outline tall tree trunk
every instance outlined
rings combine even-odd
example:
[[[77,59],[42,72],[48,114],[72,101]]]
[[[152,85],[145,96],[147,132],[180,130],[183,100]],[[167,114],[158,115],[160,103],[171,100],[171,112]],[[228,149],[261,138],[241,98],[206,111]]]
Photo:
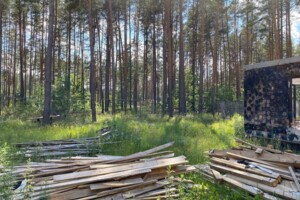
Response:
[[[99,59],[99,94],[100,92],[99,97],[100,104],[102,109],[101,110],[102,113],[104,113],[104,106],[103,89],[102,90],[103,83],[103,78],[102,80],[103,76],[102,63],[102,41],[104,37],[102,35],[102,39],[100,36],[100,17],[98,17],[97,30],[98,28],[98,37]],[[83,39],[82,41],[81,40],[83,46]]]
[[[171,0],[167,0],[166,8],[166,24],[167,42],[167,60],[168,80],[168,111],[169,117],[173,117],[173,67],[172,58],[173,60],[172,51],[172,24],[171,20],[172,18],[172,14],[171,7],[172,9],[172,4]]]
[[[85,87],[84,89],[85,81],[85,76],[84,61],[84,38],[85,40],[84,33],[84,24],[82,28],[83,29],[82,32],[81,47],[81,58],[82,56],[81,65],[81,100],[83,105],[85,105]]]
[[[23,40],[22,25],[22,13],[23,1],[19,0],[19,43],[20,49],[19,47],[20,64],[20,73],[19,71],[20,79],[20,99],[23,104],[25,101],[25,93],[24,88],[25,90],[24,83],[24,68],[23,55]]]
[[[32,74],[33,68],[32,70],[33,63],[32,65],[33,57],[33,49],[35,45],[35,33],[34,29],[33,20],[32,11],[31,13],[30,30],[30,38],[31,42],[30,47],[30,56],[29,60],[30,58],[29,65],[29,97],[33,96],[32,95]]]
[[[236,82],[236,99],[239,100],[240,98],[240,75],[239,58],[239,49],[238,32],[238,27],[237,10],[237,2],[235,5],[234,22],[234,56],[235,54],[234,61],[235,68]]]
[[[112,114],[115,114],[116,112],[116,93],[117,75],[117,71],[116,66],[117,60],[117,55],[115,60],[114,58],[114,48],[113,31],[113,26],[111,23],[110,29],[110,33],[109,31],[110,36],[109,40],[110,40],[109,42],[111,46],[110,47],[111,55],[111,59],[112,77]],[[116,42],[116,51],[117,49],[117,40]],[[120,61],[121,63],[121,59],[120,57]]]
[[[214,37],[213,54],[213,87],[216,88],[218,84],[218,48],[219,40],[218,42],[219,36],[219,17],[220,7],[219,2],[218,0],[216,7],[215,17],[214,22]]]
[[[191,64],[192,82],[192,94],[191,107],[191,111],[194,112],[195,112],[196,108],[195,104],[196,98],[195,99],[196,79],[196,57],[197,39],[197,33],[196,35],[197,29],[197,23],[198,13],[198,9],[196,9],[196,14],[194,10],[193,13],[193,21],[192,34],[191,55]],[[193,6],[195,10],[195,8],[194,1],[193,2]]]
[[[44,9],[45,7],[45,0],[43,0],[42,3],[42,27],[41,25],[42,29],[41,43],[41,47],[40,64],[40,84],[44,83],[43,82],[44,76],[44,29],[45,15],[44,17],[45,13]]]
[[[68,17],[67,34],[68,44],[67,48],[67,52],[68,56],[67,55],[66,78],[66,88],[68,104],[67,107],[69,112],[70,110],[71,102],[71,39],[72,23],[72,19],[71,10],[69,10]]]
[[[24,71],[23,69],[24,75],[24,86],[23,84],[24,90],[24,95],[23,99],[24,98],[23,102],[24,104],[26,103],[27,89],[26,90],[27,83],[26,85],[27,81],[27,63],[26,46],[26,22],[27,16],[26,16],[27,14],[26,7],[24,11],[23,9],[23,28],[22,26],[23,30],[23,53]]]
[[[166,59],[167,53],[167,32],[166,34],[167,28],[167,11],[166,13],[167,6],[168,6],[166,1],[164,1],[164,17],[162,18],[163,22],[163,89],[162,106],[162,114],[164,115],[166,114],[167,100],[167,95],[168,91],[167,84],[167,57]]]
[[[155,113],[156,113],[156,47],[156,24],[155,13],[153,16],[153,36],[152,40],[153,52],[153,60],[152,77],[152,102],[152,112]]]
[[[3,27],[2,23],[3,19],[2,21],[3,13],[3,6],[1,2],[0,5],[0,26],[1,24],[0,29],[0,116],[2,112],[2,84],[1,86],[2,82],[2,41],[3,35],[2,31]]]
[[[147,99],[148,90],[147,89],[147,85],[148,69],[148,55],[147,57],[148,51],[148,26],[144,27],[144,58],[143,62],[144,60],[143,67],[143,81],[142,94],[143,100],[144,102],[146,98]]]
[[[291,30],[290,13],[290,0],[285,0],[286,6],[286,45],[287,53],[287,57],[292,57],[292,45],[291,34]]]
[[[15,23],[15,27],[14,40],[14,57],[13,55],[14,59],[13,72],[13,105],[15,108],[16,104],[16,73],[17,57],[17,23]]]
[[[217,4],[216,7],[214,23],[214,34],[213,53],[213,78],[212,82],[213,96],[212,103],[213,105],[212,110],[213,108],[212,112],[215,113],[216,99],[218,83],[219,76],[218,73],[218,56],[219,38],[219,24],[220,6],[220,1],[217,1],[216,4]]]
[[[276,15],[277,7],[277,1],[273,1],[275,0],[271,1],[272,20],[273,30],[274,38],[273,43],[274,41],[274,58],[272,59],[279,59],[279,41],[278,28],[280,28],[276,26],[279,24],[276,23],[278,19],[277,19]]]
[[[112,21],[112,4],[111,6],[112,1],[110,0],[106,0],[107,8],[107,38],[106,61],[106,65],[105,84],[105,112],[108,112],[109,110],[109,82],[110,76],[111,58],[111,48],[113,44],[112,42],[111,44],[111,37],[113,37],[112,32],[113,32]]]
[[[123,65],[124,69],[124,96],[123,94],[124,102],[124,108],[125,114],[127,111],[127,101],[128,83],[128,77],[127,79],[128,73],[128,56],[127,39],[127,6],[127,0],[122,0],[125,1],[124,19],[124,67]]]
[[[138,108],[137,109],[138,100],[138,79],[139,65],[138,59],[139,51],[139,18],[139,2],[136,3],[138,4],[137,7],[135,17],[135,28],[136,26],[135,35],[135,64],[134,81],[134,87],[133,102],[134,110],[137,114]]]
[[[179,44],[179,113],[181,114],[185,114],[186,112],[186,102],[185,85],[184,58],[184,46],[183,42],[184,38],[183,27],[183,16],[182,14],[183,0],[180,0],[179,5],[179,14],[180,20],[179,18],[180,23],[180,27]],[[193,74],[193,76],[196,76],[196,74]]]
[[[90,49],[90,57],[91,61],[90,62],[90,91],[91,97],[90,101],[92,114],[92,121],[95,122],[96,120],[96,96],[95,77],[95,60],[94,56],[95,38],[95,32],[94,17],[92,7],[92,0],[88,0],[88,13],[89,31]]]
[[[201,113],[203,112],[203,108],[204,102],[203,102],[204,84],[204,43],[204,35],[205,25],[206,15],[205,6],[206,0],[202,0],[200,4],[201,6],[200,10],[204,11],[200,17],[200,30],[199,49],[199,70],[200,74],[199,87],[199,97],[198,108],[198,112]]]
[[[45,89],[44,96],[44,103],[43,122],[44,124],[48,124],[50,123],[51,105],[51,74],[52,60],[53,42],[54,44],[53,35],[54,13],[54,0],[50,0],[49,5],[49,15],[48,34],[48,43],[46,59],[45,79],[45,83],[44,85]]]
[[[129,0],[128,8],[129,16],[128,14],[129,18],[129,38],[130,42],[129,51],[130,53],[129,58],[130,56],[129,61],[129,100],[130,112],[132,109],[132,100],[133,96],[132,89],[133,78],[132,75],[133,71],[132,66],[132,48],[131,35],[132,31],[131,24],[131,11],[130,13],[131,0]]]

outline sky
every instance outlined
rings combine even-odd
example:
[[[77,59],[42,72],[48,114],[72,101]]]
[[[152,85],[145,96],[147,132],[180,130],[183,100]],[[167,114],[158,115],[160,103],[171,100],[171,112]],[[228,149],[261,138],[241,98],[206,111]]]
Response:
[[[297,9],[293,9],[291,13],[291,32],[292,40],[294,44],[295,46],[295,44],[299,44],[300,42],[300,13],[298,9],[298,6]]]

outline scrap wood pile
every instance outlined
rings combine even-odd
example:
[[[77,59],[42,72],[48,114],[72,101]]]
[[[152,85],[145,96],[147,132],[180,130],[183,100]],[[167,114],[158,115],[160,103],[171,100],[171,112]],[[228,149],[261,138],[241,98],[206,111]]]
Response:
[[[241,189],[244,190],[253,195],[260,195],[265,199],[276,199],[280,198],[287,199],[300,199],[300,187],[299,183],[300,177],[300,156],[295,154],[284,152],[274,149],[251,144],[236,138],[236,141],[242,145],[233,149],[223,150],[211,150],[208,154],[210,158],[210,162],[209,165],[200,165],[199,168],[202,174],[206,177],[215,182],[222,182]]]
[[[15,191],[15,195],[14,199],[23,199],[24,195],[23,189],[30,183],[33,191],[30,194],[30,199],[40,199],[45,196],[49,199],[56,200],[79,199],[133,199],[164,199],[168,197],[175,198],[179,196],[179,180],[172,176],[179,174],[194,171],[195,167],[187,165],[188,161],[184,156],[174,157],[173,151],[160,151],[171,146],[175,142],[171,142],[145,151],[126,156],[112,156],[100,155],[97,157],[67,157],[59,159],[49,159],[42,163],[30,163],[30,173],[25,180],[23,175],[29,172],[28,165],[14,167],[13,175],[14,173],[21,184]],[[192,187],[192,183],[187,180],[187,185]],[[170,177],[173,177],[172,182]]]
[[[104,144],[108,144],[108,142],[103,143],[100,139],[101,138],[106,135],[110,133],[109,129],[108,128],[104,128],[99,131],[100,132],[98,136],[94,137],[82,138],[75,139],[57,140],[43,141],[39,142],[17,143],[15,146],[19,148],[22,152],[24,152],[25,157],[34,157],[32,156],[37,155],[40,157],[58,156],[69,155],[84,155],[88,154],[92,151],[94,150],[98,150],[99,145]]]

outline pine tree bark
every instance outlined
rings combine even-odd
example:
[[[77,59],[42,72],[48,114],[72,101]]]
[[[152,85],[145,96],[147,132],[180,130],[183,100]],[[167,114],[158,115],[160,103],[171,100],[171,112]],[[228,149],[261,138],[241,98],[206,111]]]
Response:
[[[290,13],[290,0],[285,0],[286,6],[286,45],[287,53],[287,57],[292,57],[292,45],[291,34],[291,30]]]
[[[127,96],[128,88],[128,77],[127,79],[128,73],[128,54],[127,37],[127,28],[128,24],[127,13],[127,0],[122,0],[125,1],[124,19],[124,67],[124,89],[123,94],[124,108],[125,114],[127,111],[127,100],[128,94]]]
[[[42,84],[44,79],[44,25],[42,24],[42,28],[41,32],[42,30],[41,43],[41,47],[40,64],[40,84]],[[43,0],[42,3],[42,22],[43,24],[45,20],[45,0]]]
[[[22,16],[23,10],[22,12],[23,1],[19,0],[19,11],[18,15],[19,19],[19,47],[20,65],[20,70],[19,74],[20,78],[20,100],[23,104],[25,101],[25,93],[24,88],[25,90],[24,83],[24,72],[23,51],[23,42],[24,36],[23,38],[22,21]]]
[[[168,111],[169,117],[173,117],[173,65],[172,58],[173,60],[172,51],[172,25],[171,21],[172,17],[172,13],[171,10],[172,4],[171,0],[166,0],[167,3],[165,4],[166,6],[165,11],[166,9],[166,24],[167,42],[167,62],[168,80]]]
[[[138,109],[137,107],[138,103],[138,82],[139,62],[138,63],[139,55],[138,57],[139,49],[139,19],[138,21],[139,13],[139,4],[137,1],[137,8],[135,16],[135,28],[136,26],[135,35],[135,64],[134,81],[134,86],[133,103],[135,113],[137,113]]]
[[[17,106],[16,105],[16,97],[17,99],[16,90],[16,71],[17,59],[17,55],[16,57],[17,53],[17,21],[15,24],[14,40],[14,58],[13,73],[13,107]]]
[[[152,108],[152,112],[155,113],[156,113],[156,81],[157,80],[156,75],[156,47],[156,17],[154,13],[153,18],[153,35],[152,39],[153,53],[153,59],[152,76]]]
[[[179,45],[179,114],[185,114],[186,112],[186,100],[185,85],[184,58],[184,46],[183,42],[184,38],[183,27],[183,14],[182,16],[183,8],[182,10],[183,4],[183,0],[180,0],[179,3],[179,16],[180,26]],[[193,74],[193,76],[196,76],[196,74]],[[196,50],[195,48],[194,51]]]
[[[278,18],[276,17],[277,9],[277,1],[271,1],[271,5],[272,19],[273,32],[274,36],[274,42],[273,40],[274,46],[274,55],[273,59],[279,59],[279,39],[277,22]]]
[[[166,47],[167,43],[167,32],[166,34],[167,29],[166,27],[167,23],[167,19],[166,15],[167,15],[166,11],[167,3],[168,2],[164,1],[164,5],[165,9],[164,8],[163,26],[163,88],[162,105],[162,114],[164,115],[166,114],[167,100],[167,92],[168,94],[167,85],[167,57],[166,59],[167,53]]]
[[[200,74],[199,87],[199,96],[198,109],[198,113],[202,113],[203,111],[204,104],[203,100],[204,86],[204,43],[204,32],[205,28],[206,12],[205,8],[206,0],[202,0],[200,4],[201,6],[201,8],[200,8],[203,12],[201,16],[200,17],[200,26],[199,51],[199,70]]]
[[[107,10],[107,39],[106,60],[106,64],[105,83],[105,112],[109,112],[109,84],[110,76],[111,58],[111,48],[113,44],[112,42],[111,44],[111,37],[113,37],[112,32],[113,32],[112,21],[112,4],[111,6],[112,1],[110,0],[106,0]]]
[[[48,34],[48,43],[46,59],[45,79],[44,90],[45,90],[44,95],[44,103],[43,122],[44,124],[48,124],[50,123],[51,105],[51,76],[52,60],[53,42],[54,44],[53,35],[54,13],[54,0],[50,0],[49,3],[49,15]]]
[[[3,30],[2,22],[3,20],[3,6],[1,2],[0,5],[0,26],[1,24],[0,29],[0,116],[2,112],[2,46]]]
[[[94,53],[95,41],[95,31],[94,16],[92,6],[92,0],[88,0],[88,13],[89,31],[90,49],[90,92],[91,96],[90,103],[92,114],[92,121],[95,122],[96,120],[96,96],[95,77],[95,57]]]

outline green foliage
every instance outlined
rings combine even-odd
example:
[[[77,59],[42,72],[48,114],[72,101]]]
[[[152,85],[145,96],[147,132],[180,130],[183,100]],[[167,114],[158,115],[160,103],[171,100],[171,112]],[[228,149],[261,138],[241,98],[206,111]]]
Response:
[[[0,180],[0,199],[12,199],[13,193],[14,183],[16,182],[16,178],[13,176],[12,171],[12,164],[13,159],[11,157],[11,151],[10,147],[6,144],[4,144],[4,145],[0,147],[0,175],[1,173]]]
[[[69,112],[70,100],[68,99],[68,95],[66,95],[67,91],[66,92],[65,82],[67,81],[58,80],[54,86],[53,84],[52,101],[52,112],[55,113],[65,113]]]
[[[204,105],[205,109],[209,112],[213,112],[216,110],[217,106],[214,102],[227,101],[234,101],[235,99],[235,93],[233,89],[233,88],[225,86],[219,86],[216,91],[215,97],[214,95],[214,91],[212,87],[208,92],[205,92],[204,95]]]

